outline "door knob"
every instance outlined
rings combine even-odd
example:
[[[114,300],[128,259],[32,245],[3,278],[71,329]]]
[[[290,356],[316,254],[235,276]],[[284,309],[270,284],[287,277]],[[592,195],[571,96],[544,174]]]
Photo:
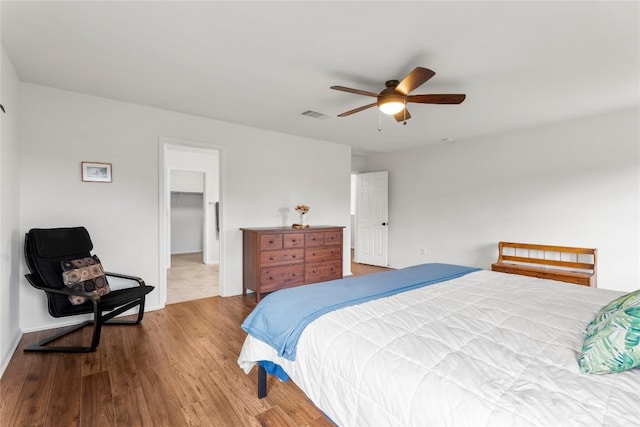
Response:
[[[382,225],[382,226],[386,226],[389,224],[387,222],[383,222]]]

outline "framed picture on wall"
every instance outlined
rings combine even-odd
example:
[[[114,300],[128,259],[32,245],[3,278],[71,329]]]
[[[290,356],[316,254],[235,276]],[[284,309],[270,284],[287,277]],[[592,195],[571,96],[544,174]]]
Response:
[[[112,163],[88,162],[81,162],[82,177],[82,181],[87,182],[105,182],[112,183]]]

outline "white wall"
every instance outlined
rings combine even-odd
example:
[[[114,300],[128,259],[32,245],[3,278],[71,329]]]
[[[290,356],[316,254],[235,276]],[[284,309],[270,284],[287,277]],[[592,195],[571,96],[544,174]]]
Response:
[[[351,160],[351,169],[352,173],[366,172],[366,157],[362,155],[352,155]],[[352,214],[350,220],[351,231],[350,235],[351,243],[351,249],[354,249],[355,235],[355,214]],[[351,189],[352,195],[352,199],[356,196],[353,194],[355,191],[355,181],[352,177],[352,185]],[[354,203],[353,199],[351,203]]]
[[[351,171],[354,172],[365,172],[366,170],[366,157],[362,155],[352,155],[351,162]]]
[[[0,112],[0,376],[2,375],[21,336],[19,318],[20,286],[29,286],[19,280],[21,256],[21,231],[19,225],[19,196],[20,192],[19,165],[19,91],[20,85],[15,69],[2,46],[0,61],[0,101],[5,108],[6,113]]]
[[[204,202],[204,187],[205,173],[188,170],[170,170],[170,216],[171,254],[181,254],[203,252],[205,247],[204,234],[205,207]],[[214,227],[211,238],[219,248],[219,240]],[[219,262],[218,254],[216,254],[215,262]],[[218,169],[216,164],[216,175]],[[217,201],[217,197],[213,202]]]
[[[630,291],[640,287],[639,259],[640,187],[640,111],[636,108],[535,129],[388,154],[371,155],[366,161],[369,171],[388,170],[390,178],[389,246],[391,267],[401,267],[426,262],[447,262],[488,268],[497,258],[497,244],[499,240],[598,248],[598,287]],[[426,248],[426,256],[420,256],[420,248]]]
[[[242,243],[240,227],[290,225],[295,219],[293,206],[302,203],[310,204],[309,223],[349,226],[349,197],[350,147],[251,128],[198,117],[28,84],[21,84],[22,119],[21,132],[21,232],[33,227],[49,227],[83,225],[90,231],[95,249],[107,269],[142,276],[149,284],[158,285],[159,271],[159,135],[223,144],[221,191],[224,275],[221,279],[221,295],[240,295],[242,288]],[[21,281],[20,316],[23,330],[31,330],[66,322],[49,318],[43,294],[31,289]],[[113,162],[113,184],[84,183],[80,181],[80,164],[82,160]],[[161,307],[160,291],[149,294],[147,306],[152,309]],[[350,271],[348,256],[345,252],[344,272]],[[345,235],[345,248],[350,244],[348,229]]]
[[[189,193],[171,192],[171,254],[183,254],[203,252],[204,248],[204,202],[203,193]],[[215,236],[215,228],[213,234],[213,238],[216,242],[220,242]]]
[[[189,170],[171,170],[170,187],[171,192],[183,192],[204,193],[204,172]],[[215,173],[219,172],[217,166],[215,169]],[[217,161],[217,155],[216,157],[216,163]]]

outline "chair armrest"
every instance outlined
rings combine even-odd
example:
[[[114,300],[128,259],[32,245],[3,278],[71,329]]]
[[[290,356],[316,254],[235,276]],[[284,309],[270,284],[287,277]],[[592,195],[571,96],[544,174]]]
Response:
[[[33,274],[26,274],[25,277],[33,287],[48,292],[60,294],[70,296],[80,296],[88,298],[90,300],[100,301],[100,297],[93,292],[89,291],[81,291],[69,289],[57,289],[44,286],[39,278]]]
[[[105,275],[108,276],[118,278],[135,281],[140,285],[138,286],[145,286],[145,283],[143,279],[139,277],[117,273],[109,272],[105,272]]]

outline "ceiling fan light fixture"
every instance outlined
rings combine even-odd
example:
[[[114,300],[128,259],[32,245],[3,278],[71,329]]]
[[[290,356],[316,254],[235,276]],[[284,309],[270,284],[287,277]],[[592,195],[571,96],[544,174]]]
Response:
[[[398,84],[398,80],[390,80],[385,83],[386,87],[377,97],[377,105],[381,112],[388,115],[394,115],[400,112],[405,108],[406,100],[404,95],[396,90]]]
[[[381,96],[378,100],[377,105],[381,112],[388,115],[394,115],[402,111],[405,107],[404,97],[400,96],[389,96],[383,97]]]
[[[389,101],[391,102],[380,103],[378,106],[382,113],[389,115],[394,115],[398,113],[404,109],[404,103],[396,101]]]

